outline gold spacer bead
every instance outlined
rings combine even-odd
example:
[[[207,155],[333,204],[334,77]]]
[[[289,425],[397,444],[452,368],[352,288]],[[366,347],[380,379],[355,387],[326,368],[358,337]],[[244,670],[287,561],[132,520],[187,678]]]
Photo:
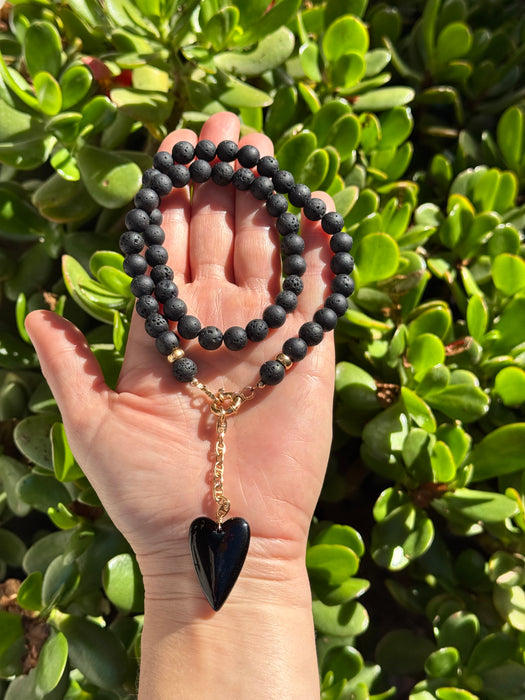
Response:
[[[177,348],[171,352],[167,357],[168,361],[171,363],[173,363],[179,359],[180,359],[185,356],[184,350],[181,349],[181,348]]]
[[[274,359],[280,362],[285,368],[287,370],[291,368],[293,363],[291,359],[285,354],[281,352],[276,355]]]

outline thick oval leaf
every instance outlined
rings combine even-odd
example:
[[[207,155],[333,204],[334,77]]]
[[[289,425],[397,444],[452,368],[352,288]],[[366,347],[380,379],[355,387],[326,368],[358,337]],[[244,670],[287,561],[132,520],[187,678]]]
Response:
[[[46,115],[53,116],[60,112],[62,105],[62,96],[59,84],[55,78],[49,73],[42,71],[35,75],[34,80],[34,86],[41,111]]]
[[[57,416],[53,414],[43,414],[26,418],[16,425],[13,435],[16,445],[20,452],[31,461],[49,470],[53,470],[50,436],[51,427],[57,421]]]
[[[362,634],[367,629],[369,621],[368,615],[366,610],[360,603],[353,601],[340,605],[332,606],[328,606],[319,601],[314,600],[312,604],[315,627],[320,633],[331,635],[338,637],[344,637]]]
[[[497,428],[485,436],[476,446],[472,454],[472,462],[474,469],[472,478],[474,482],[524,469],[523,456],[525,452],[525,423],[514,423]]]
[[[416,372],[416,379],[421,378],[430,369],[435,366],[443,363],[445,359],[445,348],[440,338],[432,333],[422,333],[415,336],[408,346],[407,359],[413,366]]]
[[[523,154],[525,131],[524,115],[519,105],[513,105],[504,112],[497,125],[497,139],[498,145],[508,166],[512,168],[517,168],[521,162]]]
[[[354,103],[354,110],[357,112],[372,111],[370,112],[387,110],[397,106],[409,104],[414,98],[415,92],[412,88],[399,86],[387,87],[374,90],[359,96]]]
[[[512,255],[507,253],[503,253],[494,258],[492,269],[492,277],[496,288],[506,296],[512,296],[525,287],[525,261],[517,255]]]
[[[406,410],[411,419],[420,427],[429,433],[434,433],[436,430],[436,420],[429,406],[414,392],[407,387],[401,387],[401,396]]]
[[[60,78],[59,82],[62,93],[62,105],[63,109],[68,109],[84,98],[88,93],[93,81],[93,74],[86,66],[80,65],[73,65],[66,69]]]
[[[518,511],[515,501],[502,494],[475,490],[466,488],[461,488],[446,494],[433,504],[438,511],[446,516],[450,511],[465,518],[478,522],[500,522],[513,515]]]
[[[469,332],[471,336],[480,342],[487,329],[489,316],[488,315],[488,307],[484,298],[479,295],[474,295],[469,299],[466,316]]]
[[[455,673],[460,663],[460,658],[458,650],[454,647],[443,647],[435,651],[428,657],[425,663],[425,670],[427,674],[436,677],[444,677]]]
[[[327,140],[337,151],[342,161],[352,157],[354,151],[358,146],[361,136],[361,126],[357,116],[350,114],[345,114],[336,121],[328,132]]]
[[[88,681],[101,688],[110,690],[119,687],[126,677],[128,664],[126,653],[122,645],[109,628],[103,628],[85,618],[68,616],[59,622],[60,631],[65,635],[69,646],[69,656],[74,666],[79,669]]]
[[[364,23],[359,19],[352,15],[345,15],[338,18],[330,24],[324,35],[322,43],[323,53],[328,61],[333,62],[345,54],[351,52],[356,52],[363,55],[367,52],[369,44],[369,38],[367,29]]]
[[[128,204],[141,186],[142,174],[139,167],[133,162],[127,160],[115,152],[110,152],[97,147],[86,145],[77,152],[77,160],[84,184],[91,197],[102,206],[109,208],[119,208]]]
[[[27,610],[40,611],[42,607],[42,588],[43,576],[40,571],[34,571],[27,576],[22,582],[17,595],[17,601],[20,606]]]
[[[347,525],[333,524],[325,528],[314,537],[312,544],[337,544],[342,545],[353,550],[358,557],[362,556],[365,550],[363,540],[360,534],[353,528]]]
[[[286,27],[282,26],[274,32],[262,38],[253,51],[243,52],[227,51],[214,57],[214,64],[223,71],[230,72],[248,77],[259,76],[267,70],[274,70],[284,63],[293,52],[295,41],[293,33]],[[303,47],[301,47],[301,62],[303,62]],[[307,74],[312,80],[316,79]],[[317,47],[314,43],[310,45]]]
[[[353,550],[338,544],[318,544],[308,548],[306,556],[306,564],[310,578],[315,582],[320,582],[335,586],[342,583],[357,572],[359,564],[359,559]]]
[[[65,636],[60,632],[56,632],[46,640],[40,651],[35,677],[35,684],[37,691],[43,695],[51,692],[58,684],[65,669],[68,657],[68,645]]]
[[[49,508],[57,508],[59,503],[69,503],[72,497],[64,486],[53,478],[35,473],[31,473],[19,482],[17,486],[17,491],[19,498],[41,512],[47,513]]]
[[[464,56],[469,53],[472,43],[472,34],[470,28],[462,22],[452,22],[444,27],[438,35],[436,47],[436,58],[442,65],[452,60]]]
[[[356,262],[359,272],[361,286],[377,282],[388,278],[394,275],[397,269],[400,255],[398,246],[395,240],[387,234],[383,233],[373,233],[364,237],[359,243],[355,250]]]
[[[111,602],[121,610],[127,612],[132,611],[142,613],[144,606],[144,590],[141,573],[135,558],[130,554],[126,553],[122,553],[110,559],[106,565],[103,572],[103,584],[106,594]]]
[[[24,49],[25,61],[30,74],[34,77],[41,71],[45,71],[49,73],[53,76],[57,76],[60,70],[62,62],[62,41],[59,33],[54,25],[46,21],[37,21],[31,23],[26,31],[24,39]]]
[[[0,528],[0,559],[4,561],[8,566],[19,568],[21,565],[26,552],[26,547],[23,541],[15,533],[3,528]]]

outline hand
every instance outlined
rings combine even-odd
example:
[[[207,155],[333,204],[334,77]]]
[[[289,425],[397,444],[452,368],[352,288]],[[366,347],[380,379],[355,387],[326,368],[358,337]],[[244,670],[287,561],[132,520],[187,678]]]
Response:
[[[178,383],[172,376],[170,363],[156,351],[154,340],[145,333],[143,320],[134,312],[122,372],[115,392],[106,387],[100,369],[82,334],[68,321],[49,312],[37,311],[27,317],[27,328],[37,350],[43,371],[59,405],[71,448],[112,519],[136,552],[146,584],[146,595],[203,598],[192,571],[191,585],[174,585],[174,580],[192,569],[187,540],[188,525],[199,515],[215,516],[215,506],[210,496],[216,426],[206,396],[196,388]],[[304,573],[304,555],[309,525],[322,483],[330,446],[334,357],[331,333],[309,352],[305,359],[293,366],[279,386],[264,388],[229,421],[225,465],[225,494],[233,504],[229,516],[242,516],[249,521],[253,538],[242,578],[291,580]],[[204,325],[216,325],[223,330],[258,317],[280,289],[280,249],[273,219],[251,194],[217,186],[211,182],[196,186],[192,202],[188,188],[172,191],[162,202],[166,243],[180,296]],[[204,351],[194,341],[185,351],[199,366],[198,379],[214,390],[238,391],[259,381],[259,366],[280,351],[284,339],[292,337],[322,304],[330,278],[328,240],[319,223],[305,220],[302,226],[308,266],[297,311],[289,315],[283,328],[271,331],[266,340],[235,354],[223,347],[214,352]],[[199,136],[217,143],[224,139],[239,140],[239,121],[232,113],[219,113],[209,118]],[[178,140],[198,141],[194,132],[183,129],[170,133],[159,149],[169,151]],[[238,142],[254,144],[264,156],[273,153],[271,140],[260,134],[250,134]],[[329,211],[335,209],[328,195],[320,193]]]

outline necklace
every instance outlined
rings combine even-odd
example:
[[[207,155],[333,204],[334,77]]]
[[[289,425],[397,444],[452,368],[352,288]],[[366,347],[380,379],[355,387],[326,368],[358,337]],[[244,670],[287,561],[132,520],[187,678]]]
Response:
[[[350,251],[354,240],[343,229],[343,217],[336,212],[327,212],[323,200],[311,196],[308,186],[295,182],[292,173],[280,169],[278,161],[272,156],[261,156],[257,148],[250,145],[239,147],[234,141],[224,140],[216,146],[210,140],[201,140],[194,146],[186,141],[177,142],[170,153],[162,150],[153,157],[153,167],[144,172],[140,189],[134,199],[135,208],[127,213],[125,221],[127,230],[120,238],[120,248],[124,255],[123,269],[131,278],[131,291],[137,299],[136,311],[145,321],[145,332],[155,339],[157,350],[171,362],[174,379],[202,391],[210,401],[210,408],[216,419],[216,441],[212,493],[217,506],[216,522],[204,516],[192,521],[189,532],[190,550],[201,587],[212,608],[217,611],[223,605],[240,573],[249,547],[250,529],[246,520],[239,517],[224,520],[230,509],[230,501],[224,496],[223,479],[227,419],[238,412],[244,402],[253,398],[259,389],[279,384],[293,364],[305,358],[309,348],[320,343],[325,333],[334,329],[338,319],[348,308],[347,297],[355,290],[351,274],[354,264]],[[251,320],[245,327],[233,326],[223,331],[215,326],[203,326],[198,318],[190,314],[184,301],[179,297],[173,271],[168,265],[168,252],[164,246],[165,234],[162,228],[161,198],[177,188],[210,180],[219,186],[233,185],[239,191],[250,191],[253,197],[265,202],[267,212],[276,218],[276,228],[280,235],[284,278],[281,290],[259,318]],[[325,299],[323,307],[314,311],[313,320],[302,323],[297,335],[285,341],[280,352],[261,366],[257,383],[238,392],[219,390],[216,394],[197,379],[198,366],[181,348],[181,339],[196,339],[203,349],[213,351],[222,345],[234,352],[265,339],[270,331],[284,325],[287,314],[294,311],[303,288],[302,276],[306,270],[303,238],[299,235],[300,219],[288,210],[289,203],[300,209],[309,220],[321,222],[322,229],[330,235],[332,281],[330,295]],[[230,164],[236,159],[240,166],[237,170]],[[169,325],[176,322],[176,333]]]

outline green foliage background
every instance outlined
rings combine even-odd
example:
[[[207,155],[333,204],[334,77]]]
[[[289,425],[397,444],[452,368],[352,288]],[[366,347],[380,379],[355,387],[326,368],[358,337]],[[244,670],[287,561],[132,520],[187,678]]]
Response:
[[[161,137],[179,124],[198,129],[210,113],[229,108],[240,115],[244,132],[263,130],[276,141],[276,158],[300,181],[331,193],[355,242],[357,290],[338,328],[334,443],[328,474],[307,552],[324,700],[407,698],[414,700],[525,699],[525,422],[525,262],[523,253],[525,157],[525,21],[519,0],[412,0],[396,4],[363,0],[300,1],[182,0],[31,0],[3,5],[0,30],[0,434],[0,698],[61,700],[132,698],[134,692],[141,626],[142,582],[128,545],[113,527],[70,452],[59,415],[22,324],[28,309],[51,308],[73,320],[87,335],[110,384],[118,377],[133,302],[117,245],[125,213]]]

